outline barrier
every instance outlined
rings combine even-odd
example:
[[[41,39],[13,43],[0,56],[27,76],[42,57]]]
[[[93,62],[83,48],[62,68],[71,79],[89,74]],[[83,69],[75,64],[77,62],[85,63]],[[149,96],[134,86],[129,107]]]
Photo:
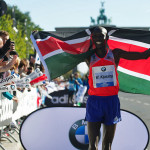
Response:
[[[2,93],[0,93],[0,127],[2,127],[10,124],[10,122],[14,121],[20,118],[29,114],[37,109],[37,93],[36,88],[31,88],[31,89],[30,93],[26,88],[23,93],[17,90],[16,93],[16,95],[19,100],[19,102],[17,103],[12,100],[9,100],[2,95]]]
[[[29,114],[37,109],[37,93],[36,88],[31,88],[31,89],[30,93],[26,88],[25,91],[23,93],[19,91],[17,91],[17,95],[15,96],[17,96],[19,100],[16,110],[12,116],[12,119],[13,121],[18,119]]]
[[[6,126],[10,124],[10,122],[14,121],[20,118],[29,114],[37,109],[37,92],[36,88],[31,87],[31,83],[30,85],[31,80],[35,80],[35,78],[37,78],[43,75],[43,74],[38,67],[37,69],[29,75],[28,76],[21,79],[17,76],[14,74],[9,76],[5,78],[0,80],[0,127]],[[11,101],[13,100],[8,100],[8,99],[2,96],[2,92],[13,92],[11,91],[16,91],[16,95],[14,95],[18,98],[19,102],[18,103]],[[25,88],[26,89],[22,92],[16,90],[16,87],[23,88]],[[8,85],[8,83],[12,83],[12,80],[15,84]],[[30,88],[30,91],[27,90],[27,88]]]
[[[9,125],[12,120],[13,110],[13,101],[9,101],[9,100],[5,98],[1,95],[0,106],[0,127],[2,127],[6,125]]]
[[[62,149],[69,150],[84,149],[88,149],[88,142],[87,129],[86,122],[84,121],[86,109],[85,108],[77,107],[52,107],[48,108],[40,109],[31,114],[26,118],[22,124],[20,131],[20,137],[23,147],[28,150],[42,150],[40,149],[49,150],[57,150]],[[112,150],[143,150],[147,147],[149,140],[149,131],[144,123],[139,117],[132,113],[121,109],[122,121],[118,123],[117,128],[112,146]],[[101,149],[102,135],[100,139],[98,148]],[[100,135],[102,134],[102,129]],[[32,137],[31,135],[32,132]]]

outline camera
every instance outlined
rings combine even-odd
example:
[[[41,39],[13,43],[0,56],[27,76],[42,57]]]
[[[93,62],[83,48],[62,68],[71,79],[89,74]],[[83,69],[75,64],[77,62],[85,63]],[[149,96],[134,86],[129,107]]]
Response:
[[[1,49],[0,47],[0,59],[2,59],[6,54],[10,48],[11,42],[9,38]]]
[[[9,54],[12,55],[17,55],[19,54],[15,51],[10,51]]]

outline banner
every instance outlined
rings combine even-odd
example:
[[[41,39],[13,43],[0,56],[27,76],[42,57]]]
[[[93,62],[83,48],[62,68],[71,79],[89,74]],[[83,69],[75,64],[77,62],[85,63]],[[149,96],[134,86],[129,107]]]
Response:
[[[22,145],[25,149],[34,150],[42,150],[40,149],[49,150],[62,150],[60,149],[69,150],[84,149],[88,149],[88,145],[89,141],[88,142],[87,127],[87,123],[88,122],[84,121],[86,108],[78,107],[54,107],[50,108],[46,108],[40,109],[36,111],[29,115],[23,123],[20,130],[20,137]],[[142,120],[137,116],[130,112],[121,109],[122,121],[118,123],[116,131],[114,140],[112,146],[112,150],[143,150],[147,147],[149,140],[149,132],[146,126]],[[103,132],[101,129],[100,134],[100,139],[98,149],[101,149],[101,145]],[[38,142],[39,140],[40,138],[40,142]],[[32,132],[32,137],[31,135]]]
[[[45,99],[45,105],[48,106],[52,106],[57,105],[61,106],[59,105],[69,104],[68,101],[68,95],[69,97],[68,92],[69,92],[68,89],[64,89],[66,90],[62,90],[56,91],[52,93],[50,93],[50,95],[52,98],[53,99],[49,99],[47,96]],[[87,100],[88,96],[87,94],[82,97],[83,99],[82,103],[84,103],[85,104]],[[78,93],[78,95],[77,95],[80,101],[79,95],[80,96],[79,94],[81,94],[79,93]],[[78,102],[78,99],[77,100]]]

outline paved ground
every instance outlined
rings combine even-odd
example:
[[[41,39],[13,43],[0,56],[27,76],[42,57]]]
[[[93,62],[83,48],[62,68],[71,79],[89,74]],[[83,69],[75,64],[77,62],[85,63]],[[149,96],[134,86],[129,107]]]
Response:
[[[145,123],[149,130],[150,132],[150,96],[146,95],[134,94],[119,92],[119,96],[121,104],[121,108],[129,111],[135,114],[141,118],[144,122]],[[150,150],[150,142],[147,148],[147,150]]]
[[[119,96],[121,104],[121,108],[129,111],[135,114],[141,118],[145,123],[147,126],[150,132],[150,96],[137,94],[131,94],[127,93],[119,92]],[[19,141],[19,137],[17,133],[15,131],[13,135],[18,141],[19,142],[15,142],[14,139],[13,139],[9,136],[8,136],[13,142],[11,143],[7,140],[6,139],[2,139],[1,144],[2,142],[3,148],[4,146],[6,150],[24,150],[21,145]],[[150,150],[150,143],[147,148],[147,150]],[[1,150],[1,147],[0,149]]]
[[[24,150],[21,145],[20,143],[19,136],[17,132],[15,132],[12,134],[15,139],[14,139],[10,136],[5,136],[10,139],[9,140],[5,138],[3,138],[1,139],[1,143],[3,147],[4,148],[0,147],[0,150],[2,149],[2,150],[6,149],[4,150]],[[18,142],[15,141],[16,139],[17,141]],[[12,141],[9,141],[10,140]]]

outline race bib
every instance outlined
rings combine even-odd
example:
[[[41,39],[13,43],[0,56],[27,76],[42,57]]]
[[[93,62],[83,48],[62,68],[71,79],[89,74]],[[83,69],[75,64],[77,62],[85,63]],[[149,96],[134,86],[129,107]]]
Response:
[[[107,87],[112,86],[116,86],[117,82],[116,84],[116,74],[114,65],[110,65],[106,66],[102,66],[94,67],[92,69],[93,80],[93,84],[94,88]]]

